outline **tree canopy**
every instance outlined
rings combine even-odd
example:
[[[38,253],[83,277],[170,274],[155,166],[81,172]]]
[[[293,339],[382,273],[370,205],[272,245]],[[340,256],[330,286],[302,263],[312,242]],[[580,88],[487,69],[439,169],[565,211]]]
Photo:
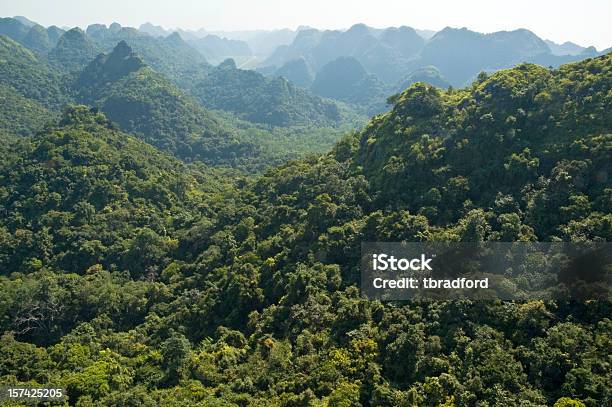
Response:
[[[347,134],[331,151],[285,163],[254,177],[233,170],[182,161],[146,141],[130,127],[89,106],[69,106],[57,121],[13,144],[0,143],[0,332],[0,383],[51,384],[67,388],[70,405],[455,406],[602,406],[611,401],[609,354],[612,329],[610,301],[435,301],[383,302],[366,300],[359,295],[360,243],[366,241],[611,241],[611,183],[606,176],[610,160],[612,54],[553,70],[528,64],[482,76],[468,88],[442,90],[419,82],[390,99],[391,111],[374,117],[364,129]],[[136,68],[118,81],[128,96],[131,84],[143,79],[173,96],[152,69],[140,66],[130,52],[120,58]],[[105,82],[114,71],[90,67]],[[113,56],[100,56],[95,64],[112,64]]]

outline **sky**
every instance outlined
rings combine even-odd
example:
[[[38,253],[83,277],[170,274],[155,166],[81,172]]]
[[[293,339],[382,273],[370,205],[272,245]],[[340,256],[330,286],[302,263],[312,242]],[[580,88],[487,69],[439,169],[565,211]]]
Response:
[[[203,28],[209,31],[293,28],[304,25],[322,29],[340,29],[347,28],[356,23],[364,23],[377,28],[406,25],[419,29],[439,30],[447,26],[456,27],[466,27],[475,31],[488,32],[526,28],[543,38],[559,42],[571,41],[584,46],[593,45],[598,49],[612,47],[612,0],[419,0],[188,0],[0,0],[0,17],[22,15],[43,25],[78,26],[85,28],[88,24],[117,22],[122,25],[137,27],[146,21],[169,28],[197,29]]]

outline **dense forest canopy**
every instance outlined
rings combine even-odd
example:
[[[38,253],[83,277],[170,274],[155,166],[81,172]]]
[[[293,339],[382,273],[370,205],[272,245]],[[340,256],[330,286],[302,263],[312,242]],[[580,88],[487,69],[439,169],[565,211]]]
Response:
[[[8,37],[0,35],[0,58],[2,62],[0,66],[0,76],[2,80],[1,84],[13,88],[15,92],[29,99],[36,101],[44,106],[51,108],[58,108],[67,101],[65,94],[66,81],[63,80],[61,73],[27,49]]]
[[[203,81],[195,83],[193,92],[203,105],[210,108],[224,110],[236,113],[245,119],[257,123],[266,123],[277,126],[285,126],[293,124],[307,124],[326,125],[341,122],[341,112],[336,104],[310,94],[305,90],[282,78],[267,78],[255,71],[238,69],[232,59],[228,59],[211,71]]]
[[[126,41],[120,41],[109,53],[100,53],[81,69],[66,72],[42,56],[34,53],[8,37],[0,36],[0,54],[3,58],[0,67],[0,96],[7,102],[0,112],[0,119],[4,130],[14,135],[32,135],[48,122],[56,120],[64,107],[71,103],[84,103],[98,108],[123,129],[184,160],[204,162],[210,165],[230,166],[244,171],[255,172],[309,153],[326,151],[338,140],[343,132],[356,126],[363,119],[345,107],[339,108],[332,103],[310,95],[283,80],[277,80],[288,93],[276,98],[272,89],[269,97],[264,93],[256,93],[257,102],[237,113],[209,110],[193,97],[146,63],[143,57],[129,46]],[[236,114],[248,116],[247,110],[254,108],[268,116],[262,108],[278,109],[274,106],[284,106],[296,114],[298,119],[284,120],[278,126],[241,120]],[[333,118],[319,120],[317,112],[309,113],[308,105],[298,112],[284,97],[301,107],[302,97],[315,108],[331,109]],[[274,82],[252,72],[261,83],[274,87]],[[277,99],[277,104],[263,104],[262,99]],[[240,89],[241,83],[225,84]],[[345,117],[340,121],[340,110]]]
[[[362,130],[349,131],[330,151],[285,162],[254,176],[229,161],[212,162],[183,152],[183,140],[225,140],[235,134],[248,162],[254,147],[275,152],[314,134],[308,126],[272,128],[206,110],[196,99],[207,93],[189,95],[126,42],[97,57],[76,73],[63,74],[12,39],[0,37],[12,69],[2,69],[1,97],[15,102],[13,108],[2,107],[0,140],[0,304],[0,384],[53,385],[67,388],[69,405],[136,406],[245,405],[264,406],[577,406],[600,407],[612,401],[610,354],[612,330],[610,301],[436,301],[384,302],[364,300],[358,291],[361,241],[610,241],[612,237],[612,185],[608,176],[612,153],[612,54],[552,69],[529,63],[478,77],[469,87],[440,89],[419,81],[389,99],[390,111],[374,116]],[[278,116],[322,125],[328,121],[298,115],[310,110],[327,118],[334,105],[282,80],[264,78],[228,62],[207,72],[203,81],[219,78],[204,89],[220,89],[226,81],[234,92],[245,79],[271,98],[293,95]],[[262,121],[253,112],[263,95],[246,93],[249,104],[223,95],[224,108],[254,122]],[[399,45],[410,30],[375,34],[359,25],[349,35]],[[54,100],[89,104],[59,108]],[[123,29],[112,25],[99,35],[115,35]],[[35,93],[34,81],[42,81],[42,90],[59,94]],[[342,46],[347,36],[325,34]],[[208,123],[218,123],[221,130],[209,130]],[[421,74],[439,77],[433,69]],[[59,115],[47,118],[47,108]]]

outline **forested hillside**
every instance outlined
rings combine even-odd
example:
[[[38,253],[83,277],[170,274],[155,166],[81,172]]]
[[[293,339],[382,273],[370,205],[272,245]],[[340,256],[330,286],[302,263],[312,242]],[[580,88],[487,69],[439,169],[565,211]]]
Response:
[[[82,103],[97,107],[124,130],[186,161],[197,161],[216,166],[227,166],[250,172],[255,172],[315,152],[319,153],[328,150],[341,136],[341,132],[358,124],[362,119],[344,108],[342,122],[339,108],[333,103],[321,99],[282,80],[269,80],[254,72],[239,71],[236,81],[229,77],[225,83],[210,82],[212,87],[231,93],[249,86],[248,82],[253,73],[258,91],[250,101],[246,92],[230,107],[236,113],[212,112],[200,104],[197,99],[178,87],[165,76],[149,66],[141,55],[133,50],[125,41],[121,41],[108,53],[100,53],[83,67],[79,68],[89,51],[80,46],[90,42],[81,30],[72,30],[64,34],[70,38],[61,41],[70,51],[58,53],[56,48],[49,57],[35,54],[10,38],[0,35],[0,99],[6,102],[0,112],[0,121],[3,130],[9,134],[22,136],[32,135],[46,123],[54,121],[69,103]],[[265,117],[259,117],[267,126],[242,120],[237,115],[255,119],[253,109],[259,109]],[[272,119],[278,119],[279,127],[270,127]],[[285,115],[283,108],[294,113]]]
[[[248,56],[250,51],[245,43],[208,36],[203,39],[191,39],[189,43],[176,31],[164,37],[153,36],[139,30],[114,23],[109,26],[98,24],[90,25],[85,32],[78,27],[57,34],[51,26],[38,36],[59,34],[57,41],[49,39],[49,44],[43,46],[34,40],[36,27],[29,27],[14,18],[0,19],[0,35],[5,34],[14,41],[2,36],[0,52],[16,52],[11,57],[10,65],[0,66],[0,70],[7,68],[13,64],[21,64],[19,70],[40,70],[44,67],[44,73],[29,72],[25,76],[52,82],[46,85],[34,83],[30,84],[9,83],[12,87],[22,86],[48,93],[54,92],[59,83],[69,84],[95,59],[102,53],[110,54],[119,43],[124,43],[140,57],[144,63],[155,71],[158,82],[169,82],[168,87],[174,87],[183,99],[194,98],[203,108],[223,110],[244,120],[276,127],[306,126],[331,127],[364,120],[347,107],[314,95],[308,90],[297,87],[292,83],[279,78],[267,78],[255,71],[237,69],[234,63],[226,62],[214,68],[207,62],[205,54],[213,53],[216,63],[226,52],[239,56]],[[58,109],[74,99],[72,94],[59,94],[48,95]],[[170,128],[162,126],[161,130],[171,138],[185,123]],[[0,76],[14,82],[15,73],[0,71]],[[132,91],[138,93],[143,83],[132,84]],[[163,104],[168,98],[162,98],[157,104]],[[181,114],[175,114],[178,121],[182,120]],[[24,95],[38,100],[34,95]],[[175,111],[171,106],[165,110]]]
[[[153,37],[134,29],[114,24],[109,27],[102,25],[91,25],[86,32],[108,50],[123,41],[142,57],[145,63],[168,78],[176,85],[193,96],[206,108],[223,110],[236,114],[241,118],[256,123],[264,123],[272,126],[317,125],[337,125],[342,119],[337,107],[333,102],[321,100],[306,90],[297,88],[292,84],[277,78],[269,79],[253,71],[237,69],[234,61],[221,63],[221,58],[228,55],[239,57],[251,54],[246,44],[222,39],[210,35],[201,39],[195,38],[185,41],[179,32],[174,32],[164,37]],[[220,65],[213,68],[208,63],[207,58]]]
[[[161,75],[146,66],[142,59],[122,40],[109,55],[101,54],[84,69],[75,83],[75,90],[78,102],[98,107],[125,131],[136,135],[151,144],[184,159],[202,161],[210,164],[231,163],[232,158],[256,155],[257,146],[240,142],[235,132],[200,106],[193,100],[184,94]]]
[[[610,128],[612,117],[609,112],[612,77],[612,59],[610,55],[579,64],[563,66],[557,72],[527,63],[510,70],[497,72],[488,78],[484,74],[468,89],[442,93],[434,88],[418,84],[391,99],[396,103],[392,113],[373,120],[360,138],[357,149],[357,163],[378,191],[377,196],[382,204],[421,212],[437,224],[457,220],[462,213],[478,208],[508,211],[507,205],[513,206],[512,216],[533,228],[538,240],[610,239],[610,184],[606,176],[610,163]]]
[[[79,28],[74,28],[62,34],[54,48],[49,51],[48,57],[52,64],[59,69],[72,73],[80,71],[86,65],[97,55],[104,49],[101,46],[93,41]]]
[[[107,27],[103,25],[90,25],[87,29],[87,34],[94,40],[100,43],[107,52],[113,49],[119,42],[124,41],[140,55],[148,65],[165,76],[177,85],[186,86],[197,78],[205,75],[210,66],[205,57],[190,46],[176,33],[160,38],[156,38],[129,27],[123,27],[115,23]]]
[[[305,90],[297,87],[283,78],[267,78],[255,71],[243,70],[237,68],[234,61],[230,59],[217,66],[201,81],[194,84],[192,91],[204,106],[211,108],[224,110],[236,113],[244,119],[258,123],[264,123],[276,126],[303,125],[311,124],[320,125],[329,125],[340,122],[342,118],[338,107],[334,102],[317,97]]]
[[[0,77],[3,85],[13,88],[15,92],[26,98],[32,99],[47,107],[57,108],[67,101],[66,94],[67,81],[63,80],[61,73],[40,59],[31,52],[6,36],[0,35]]]
[[[316,76],[311,87],[314,93],[326,97],[340,100],[358,107],[370,115],[382,112],[387,109],[386,99],[392,93],[390,89],[375,76],[367,73],[360,63],[355,59],[351,57],[341,57],[330,62],[321,68],[320,72]]]
[[[32,99],[27,98],[14,91],[14,89],[0,84],[0,103],[3,107],[0,111],[0,129],[14,135],[25,136],[34,134],[37,130],[41,129],[46,122],[55,120],[54,114],[39,103]]]
[[[368,406],[510,406],[601,407],[612,402],[609,350],[612,335],[611,304],[605,301],[436,301],[384,302],[364,300],[358,291],[360,244],[366,241],[609,241],[612,237],[612,185],[608,176],[612,153],[612,58],[611,54],[553,70],[529,64],[478,77],[468,88],[442,90],[419,82],[391,98],[391,111],[374,117],[364,129],[350,133],[328,153],[287,163],[252,178],[179,161],[121,131],[100,112],[83,106],[70,107],[55,125],[6,149],[0,168],[0,342],[0,383],[53,384],[67,388],[71,405]],[[137,69],[126,76],[152,74],[126,51],[121,59]],[[114,57],[102,56],[88,69],[98,75]],[[224,74],[240,74],[231,65]]]
[[[2,165],[3,229],[3,241],[0,270],[29,271],[54,263],[51,269],[77,270],[89,267],[95,263],[105,264],[106,253],[114,258],[129,246],[128,242],[136,234],[156,239],[163,245],[172,245],[173,237],[181,222],[193,222],[193,216],[187,215],[187,208],[194,209],[203,193],[203,189],[194,190],[199,183],[184,165],[131,136],[118,132],[113,124],[104,115],[84,106],[76,106],[64,111],[60,123],[46,129],[43,133],[12,148]],[[124,265],[134,266],[127,258]],[[143,263],[142,272],[149,266]],[[7,230],[16,232],[7,236]],[[147,243],[147,252],[153,248]],[[210,184],[205,187],[215,189]]]
[[[289,61],[275,71],[274,76],[283,77],[289,80],[298,86],[309,88],[314,80],[314,74],[306,61],[302,57],[294,60]]]
[[[413,84],[417,82],[421,82],[429,84],[437,87],[442,89],[446,89],[451,86],[438,69],[434,66],[425,66],[410,73],[400,84],[397,89],[399,93],[401,92],[409,87]]]
[[[24,20],[23,18],[16,17],[14,18],[0,18],[0,35],[5,35],[40,54],[46,54],[50,49],[56,45],[64,31],[56,26],[51,26],[46,29],[39,24],[29,21]]]

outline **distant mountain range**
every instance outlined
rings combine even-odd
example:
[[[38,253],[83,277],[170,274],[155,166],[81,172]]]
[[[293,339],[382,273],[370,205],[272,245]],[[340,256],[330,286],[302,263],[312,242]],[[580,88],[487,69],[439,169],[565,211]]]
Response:
[[[303,86],[318,86],[311,88],[315,93],[323,95],[344,95],[338,99],[346,101],[347,81],[354,77],[355,82],[350,85],[351,103],[360,106],[369,115],[386,109],[385,98],[380,95],[388,95],[401,91],[414,82],[421,81],[440,87],[463,87],[474,81],[480,72],[492,72],[526,62],[555,67],[567,63],[606,54],[609,50],[599,52],[593,47],[583,47],[569,42],[558,44],[543,40],[529,30],[522,29],[484,34],[463,28],[459,29],[448,27],[436,33],[426,33],[407,27],[376,29],[357,23],[346,31],[306,29],[299,31],[292,44],[278,47],[261,65],[258,70],[268,75],[283,76]],[[362,68],[365,75],[374,75],[367,81],[345,72],[357,72]],[[351,58],[350,66],[354,68],[347,71],[346,58]],[[334,82],[319,76],[340,78]],[[325,88],[320,83],[326,83]]]
[[[31,21],[24,17],[18,16],[14,18],[0,18],[0,35],[5,35],[24,45],[28,48],[41,53],[47,52],[52,48],[56,46],[59,39],[65,31],[57,26],[52,26],[45,28]]]
[[[253,56],[253,52],[247,43],[243,41],[223,38],[216,35],[208,35],[205,37],[188,40],[188,43],[201,53],[209,62],[216,65],[228,58],[247,57]]]
[[[153,36],[167,36],[176,31],[189,42],[197,42],[197,40],[206,38],[208,36],[214,36],[226,41],[238,41],[247,45],[253,54],[264,58],[270,55],[278,46],[291,44],[298,32],[306,27],[301,27],[296,30],[285,29],[271,30],[219,31],[207,31],[203,29],[197,30],[181,30],[183,29],[168,30],[150,23],[144,23],[139,28],[139,30]],[[233,56],[237,56],[228,54],[228,57]]]
[[[387,110],[387,98],[417,81],[423,81],[438,87],[462,87],[472,82],[480,72],[491,72],[525,62],[555,67],[567,63],[597,56],[610,51],[599,52],[593,47],[584,47],[571,42],[560,44],[540,38],[529,30],[521,29],[484,34],[468,30],[448,27],[438,32],[418,30],[405,26],[379,29],[357,23],[346,30],[320,30],[304,26],[294,30],[219,31],[168,29],[147,22],[138,28],[123,27],[116,23],[110,25],[92,24],[84,31],[78,28],[66,30],[53,26],[46,28],[24,17],[0,18],[0,32],[28,49],[59,70],[77,73],[102,52],[109,52],[122,40],[139,55],[147,65],[209,108],[226,110],[255,122],[284,126],[306,122],[328,123],[338,120],[337,110],[312,94],[342,102],[359,113],[370,115]],[[307,109],[303,115],[290,106]],[[223,64],[216,70],[212,66]]]
[[[312,29],[300,31],[291,44],[279,47],[261,65],[279,67],[296,59],[302,58],[307,62],[311,70],[318,72],[328,63],[337,58],[350,56],[358,60],[368,72],[374,74],[383,81],[390,84],[400,81],[412,72],[427,66],[435,66],[452,86],[462,86],[473,80],[480,71],[492,71],[509,67],[522,62],[532,62],[554,66],[569,62],[600,55],[593,47],[581,47],[572,43],[557,44],[543,40],[530,31],[523,29],[482,34],[464,28],[460,29],[448,27],[426,38],[424,34],[409,27],[375,29],[359,23],[345,31],[331,30],[323,31]]]
[[[240,70],[232,60],[214,69],[208,61],[217,62],[228,55],[251,56],[252,52],[247,44],[238,40],[229,40],[213,35],[201,37],[191,36],[187,41],[176,31],[166,36],[153,36],[161,30],[153,26],[145,27],[151,34],[114,23],[109,26],[98,24],[91,25],[84,31],[79,28],[63,31],[57,40],[48,40],[49,32],[55,32],[55,28],[45,29],[39,25],[26,26],[17,19],[6,18],[0,21],[0,31],[37,55],[39,60],[31,65],[39,65],[42,61],[58,71],[78,76],[84,68],[91,69],[91,60],[99,61],[103,52],[117,52],[117,43],[130,49],[141,58],[143,63],[172,84],[201,102],[202,107],[225,110],[252,122],[281,126],[314,124],[321,125],[338,123],[341,119],[340,109],[331,101],[327,101],[281,78],[268,78],[255,71]],[[45,48],[38,42],[29,41],[34,30],[45,35]],[[113,114],[108,115],[114,120]]]
[[[563,44],[559,44],[549,40],[545,40],[545,42],[549,47],[552,54],[560,56],[567,55],[579,55],[587,49],[587,47],[583,47],[579,45],[569,41],[564,42]]]

